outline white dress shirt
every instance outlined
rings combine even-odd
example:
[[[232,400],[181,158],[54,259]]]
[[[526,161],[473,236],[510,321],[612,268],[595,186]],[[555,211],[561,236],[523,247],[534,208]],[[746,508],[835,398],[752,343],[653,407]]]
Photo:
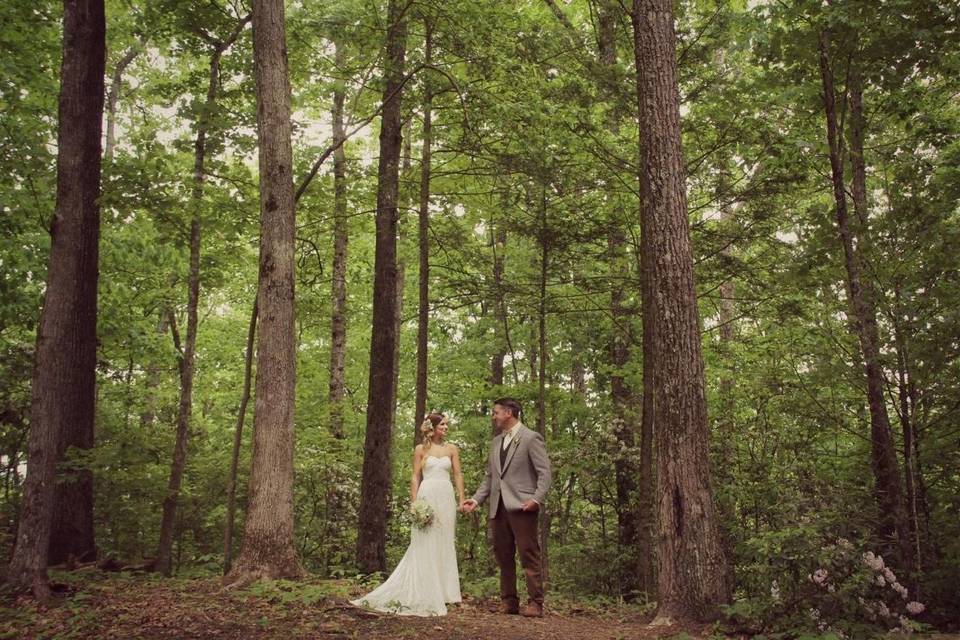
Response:
[[[508,448],[520,425],[519,422],[514,425],[510,429],[506,431],[503,440],[502,447],[505,451]]]

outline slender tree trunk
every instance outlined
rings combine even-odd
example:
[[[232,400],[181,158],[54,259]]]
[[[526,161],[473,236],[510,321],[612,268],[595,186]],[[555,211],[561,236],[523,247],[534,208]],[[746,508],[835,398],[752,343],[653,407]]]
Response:
[[[867,397],[871,420],[871,456],[875,485],[875,494],[881,520],[879,533],[890,548],[898,550],[903,566],[913,567],[907,515],[903,503],[899,472],[889,419],[883,392],[884,380],[879,358],[879,341],[874,303],[869,289],[862,280],[862,259],[856,248],[857,239],[849,221],[844,183],[844,174],[840,136],[837,120],[835,90],[829,54],[830,34],[826,29],[820,33],[820,65],[835,204],[837,226],[844,252],[848,297],[867,381]],[[866,205],[865,166],[863,160],[863,119],[858,74],[855,69],[851,78],[851,162],[853,170],[853,194],[862,234],[866,234]]]
[[[658,457],[659,540],[658,545],[659,585],[657,624],[673,620],[702,620],[716,616],[720,604],[730,601],[731,592],[710,477],[704,367],[687,214],[684,164],[681,149],[673,8],[671,0],[634,0],[633,8],[640,128],[642,139],[642,231],[649,241],[653,299],[654,387]]]
[[[644,563],[640,555],[649,556],[652,549],[639,547],[637,491],[638,470],[634,453],[636,424],[633,391],[625,381],[624,370],[630,359],[630,331],[631,313],[624,305],[624,293],[629,277],[625,247],[626,239],[623,229],[624,217],[618,208],[607,239],[612,285],[610,306],[611,314],[611,331],[608,349],[613,372],[610,379],[614,418],[614,434],[618,442],[618,450],[627,452],[618,454],[614,460],[616,489],[616,511],[618,519],[618,542],[622,554],[631,559],[620,567],[620,590],[629,601],[640,588],[644,573]],[[610,70],[617,64],[616,33],[618,5],[611,0],[606,0],[598,5],[598,37],[599,65]],[[611,117],[608,127],[614,133],[619,133],[619,124]]]
[[[104,104],[105,18],[103,0],[65,0],[64,5],[63,39],[58,121],[57,200],[52,224],[48,277],[38,330],[31,390],[32,399],[26,475],[14,552],[5,578],[14,591],[31,591],[37,599],[46,600],[50,594],[46,572],[56,496],[57,467],[67,446],[92,448],[94,435],[97,294],[102,121]],[[77,497],[84,520],[75,524],[86,542],[83,547],[94,552],[92,524],[92,476],[86,471],[79,475]]]
[[[913,384],[907,344],[901,321],[903,315],[899,285],[894,293],[896,303],[891,318],[897,353],[898,398],[900,419],[903,437],[905,497],[907,506],[909,533],[914,564],[911,568],[911,576],[907,585],[914,600],[919,600],[919,587],[922,575],[922,560],[917,503],[916,472],[914,458],[916,447],[916,431],[914,426],[911,388]]]
[[[608,232],[608,248],[613,279],[610,304],[612,325],[608,350],[613,371],[610,380],[614,417],[613,431],[618,443],[618,453],[614,460],[618,525],[618,543],[623,553],[631,559],[622,569],[620,579],[620,589],[629,600],[640,589],[643,576],[643,562],[640,558],[640,554],[650,555],[652,549],[639,547],[638,498],[637,484],[639,472],[635,451],[635,438],[636,422],[635,401],[632,390],[625,380],[625,369],[629,361],[630,329],[631,313],[624,305],[624,293],[628,278],[625,250],[625,236],[619,228]]]
[[[540,216],[540,272],[538,314],[538,348],[540,355],[539,363],[537,411],[537,431],[546,439],[546,392],[548,353],[546,344],[547,316],[546,298],[547,294],[547,281],[550,253],[550,240],[548,227],[546,185],[542,185]],[[549,579],[549,536],[552,520],[552,515],[549,503],[541,507],[540,518],[541,523],[540,532],[541,559],[543,580],[546,585]]]
[[[174,532],[176,522],[180,488],[185,470],[192,413],[192,395],[195,367],[200,279],[201,217],[205,176],[206,142],[215,110],[220,82],[220,62],[223,54],[239,35],[248,20],[243,18],[228,40],[215,44],[210,58],[208,90],[202,113],[199,117],[195,147],[189,247],[189,260],[187,326],[184,349],[179,364],[181,388],[178,410],[176,439],[168,484],[167,494],[164,499],[155,570],[167,576],[171,575],[171,556]]]
[[[519,384],[519,374],[516,359],[511,342],[503,276],[504,270],[505,251],[507,240],[506,230],[501,227],[491,231],[491,244],[493,255],[493,274],[495,293],[494,308],[497,331],[502,330],[502,341],[492,360],[491,383],[495,386],[502,385],[504,380],[504,358],[508,352],[511,356],[511,365],[513,372],[514,385]]]
[[[227,513],[224,540],[224,575],[228,575],[232,567],[234,530],[236,507],[236,489],[243,428],[248,404],[250,396],[251,386],[254,344],[258,314],[257,298],[255,297],[250,320],[246,345],[244,368],[244,380],[234,437],[230,469],[227,487]]]
[[[404,66],[406,37],[406,20],[402,14],[403,8],[397,0],[390,0],[388,8],[388,31],[386,43],[385,83],[380,141],[376,227],[375,267],[368,405],[364,451],[356,560],[358,568],[365,573],[383,571],[386,566],[385,542],[392,474],[392,435],[395,418],[395,356],[397,337],[396,317],[397,243],[397,209],[399,165],[402,138],[401,121],[401,86]]]
[[[330,360],[329,404],[331,432],[336,439],[345,438],[343,420],[345,391],[346,319],[346,277],[348,238],[346,167],[344,117],[345,90],[338,86],[334,92],[333,122],[334,164],[334,258],[332,272],[331,353]],[[335,42],[335,61],[338,69],[343,68],[345,56],[342,43]]]
[[[546,334],[547,310],[546,306],[547,286],[547,279],[549,264],[549,231],[547,227],[547,213],[546,186],[543,187],[540,211],[540,235],[539,239],[541,252],[540,261],[539,295],[538,304],[538,329],[537,333],[538,341],[539,361],[537,411],[537,431],[546,437],[546,370],[548,358],[546,342]]]
[[[139,54],[145,42],[145,38],[141,38],[137,45],[131,46],[118,61],[111,78],[111,84],[107,98],[106,121],[106,136],[104,152],[104,156],[108,161],[112,161],[115,147],[115,136],[116,114],[123,74],[125,70]]]
[[[248,507],[241,555],[224,581],[231,586],[239,586],[262,577],[274,579],[299,577],[303,572],[297,555],[294,537],[293,481],[296,340],[295,331],[295,204],[293,187],[290,108],[290,88],[286,54],[284,7],[282,0],[255,0],[253,5],[254,69],[256,83],[260,181],[261,231],[258,295],[259,320],[252,457]]]
[[[735,337],[735,308],[734,301],[735,289],[732,274],[720,284],[719,318],[720,352],[723,363],[723,371],[719,383],[720,396],[718,425],[719,445],[719,467],[715,475],[719,486],[718,504],[721,520],[721,530],[726,557],[733,557],[734,539],[733,533],[736,515],[736,505],[732,485],[736,463],[736,439],[734,419],[735,406],[734,389],[735,381],[732,371],[735,363],[732,350]],[[734,215],[727,194],[730,182],[730,173],[724,165],[718,171],[717,196],[721,200],[720,211],[720,221],[728,233]],[[732,250],[728,247],[721,252],[727,257],[732,257]],[[727,578],[733,584],[733,574]]]
[[[414,425],[414,434],[426,414],[429,318],[429,208],[431,165],[432,123],[432,93],[428,80],[424,90],[423,113],[423,123],[420,192],[418,219],[419,261],[419,285],[416,390]],[[425,65],[432,65],[432,23],[427,19],[425,41]]]

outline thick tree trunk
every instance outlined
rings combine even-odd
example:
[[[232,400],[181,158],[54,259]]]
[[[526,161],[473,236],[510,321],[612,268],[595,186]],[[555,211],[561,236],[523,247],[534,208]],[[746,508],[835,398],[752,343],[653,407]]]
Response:
[[[343,421],[345,390],[346,320],[346,277],[348,238],[348,227],[346,189],[346,158],[343,146],[346,134],[344,128],[344,111],[345,91],[339,85],[334,92],[333,120],[334,166],[334,254],[332,274],[331,349],[330,360],[329,409],[331,434],[339,440],[345,437]],[[344,66],[343,44],[336,42],[335,47],[335,61],[338,69]]]
[[[31,391],[32,399],[26,475],[14,552],[7,574],[7,583],[16,591],[30,590],[40,600],[50,596],[46,573],[56,499],[57,465],[67,447],[91,448],[94,438],[97,285],[98,279],[99,206],[105,59],[105,17],[103,0],[68,0],[64,2],[63,50],[58,120],[57,201],[52,224],[48,277],[38,331]],[[82,472],[74,499],[80,503],[78,529],[84,551],[95,553],[92,524],[92,480],[89,472]]]
[[[399,1],[390,0],[388,11],[388,32],[386,42],[385,77],[378,177],[373,315],[367,413],[356,560],[358,568],[366,574],[386,569],[385,542],[392,474],[392,435],[395,418],[395,359],[397,336],[396,313],[398,183],[399,165],[402,137],[401,122],[401,93],[406,41],[406,22]]]
[[[844,253],[844,260],[847,277],[847,293],[867,381],[867,397],[871,420],[871,458],[875,484],[874,489],[881,519],[879,533],[890,548],[898,551],[903,566],[913,567],[908,521],[903,502],[898,466],[887,409],[883,393],[884,385],[883,373],[879,360],[879,342],[874,301],[862,278],[862,260],[856,246],[858,242],[848,216],[841,145],[836,109],[835,89],[829,54],[831,34],[825,29],[820,35],[820,65],[833,189],[836,207],[836,221]],[[866,200],[865,167],[863,160],[863,119],[858,74],[854,69],[851,86],[851,162],[853,170],[853,196],[862,236],[866,234]]]
[[[253,354],[258,314],[257,298],[255,298],[251,314],[245,352],[243,388],[238,411],[237,423],[235,429],[230,468],[227,487],[227,512],[224,539],[224,575],[228,575],[232,567],[234,530],[236,507],[236,489],[243,428],[251,389]]]
[[[414,426],[415,433],[426,414],[429,318],[429,209],[431,166],[432,122],[432,94],[428,78],[424,90],[422,148],[418,220],[419,284],[416,388]],[[426,24],[425,47],[425,65],[432,65],[432,25],[428,20]]]
[[[658,459],[658,541],[659,589],[656,624],[674,620],[702,620],[716,616],[719,605],[730,600],[731,592],[710,477],[704,367],[687,214],[684,163],[681,150],[673,9],[671,0],[634,0],[633,7],[641,147],[642,232],[648,238],[652,301],[652,322],[654,353],[654,389]]]
[[[254,68],[256,82],[260,180],[261,236],[258,296],[259,320],[252,457],[248,507],[241,553],[225,582],[233,587],[261,578],[296,578],[303,573],[297,554],[294,537],[293,480],[296,341],[295,336],[295,207],[292,172],[290,89],[286,55],[284,8],[282,0],[255,0],[253,12]]]

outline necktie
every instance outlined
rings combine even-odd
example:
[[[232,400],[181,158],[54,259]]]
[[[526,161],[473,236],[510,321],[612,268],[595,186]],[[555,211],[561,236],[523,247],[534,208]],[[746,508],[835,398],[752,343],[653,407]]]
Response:
[[[506,462],[507,453],[509,449],[508,435],[504,439],[504,446],[501,447],[500,454],[501,470]]]

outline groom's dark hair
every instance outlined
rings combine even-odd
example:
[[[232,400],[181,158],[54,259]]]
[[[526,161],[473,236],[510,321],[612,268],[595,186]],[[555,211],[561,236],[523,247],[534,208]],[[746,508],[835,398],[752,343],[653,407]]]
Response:
[[[522,412],[521,406],[517,400],[509,397],[504,397],[494,401],[494,405],[499,405],[506,408],[511,412],[512,416],[519,419]]]

